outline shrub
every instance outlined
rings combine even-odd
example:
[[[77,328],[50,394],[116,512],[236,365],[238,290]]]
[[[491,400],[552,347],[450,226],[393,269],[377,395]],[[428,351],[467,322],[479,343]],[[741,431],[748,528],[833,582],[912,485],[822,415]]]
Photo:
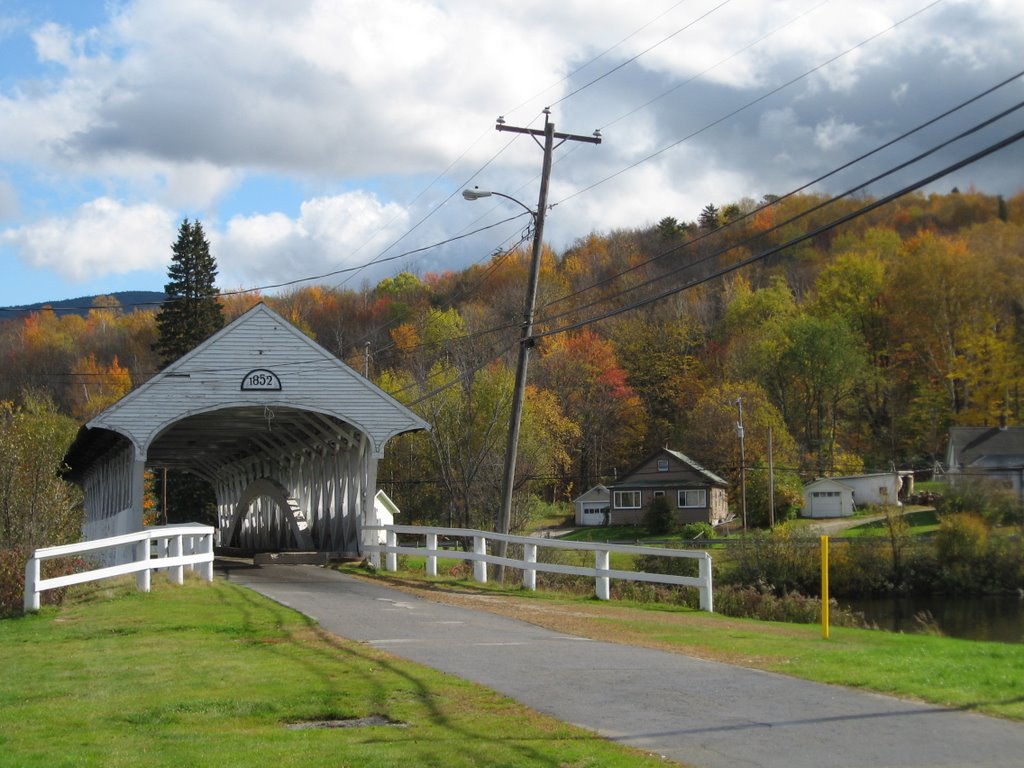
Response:
[[[777,595],[765,584],[754,586],[725,586],[715,590],[714,607],[717,613],[732,617],[807,624],[821,622],[821,600],[793,592],[783,596]],[[836,626],[864,627],[864,619],[862,615],[841,607],[831,599],[829,605],[830,624]]]
[[[942,516],[935,539],[937,553],[942,564],[972,564],[984,557],[988,538],[988,527],[979,515],[967,513],[955,513]]]
[[[645,511],[644,518],[644,524],[650,534],[655,535],[669,534],[672,530],[674,525],[673,511],[666,496],[656,496],[652,500]]]
[[[723,570],[719,580],[722,584],[748,585],[761,584],[766,585],[779,595],[794,592],[806,594],[817,594],[820,590],[820,567],[818,538],[807,530],[782,527],[771,531],[756,531],[748,534],[738,543],[729,547],[728,552],[731,567]]]
[[[972,513],[981,517],[990,525],[1018,522],[1021,518],[1021,504],[1013,490],[1005,487],[989,479],[981,478],[960,479],[956,484],[949,487],[937,504],[938,511],[943,514]]]
[[[699,538],[706,539],[714,538],[716,534],[713,526],[705,522],[695,522],[684,525],[680,530],[680,535],[683,540],[691,540]]]
[[[19,615],[23,610],[25,566],[33,550],[26,547],[0,549],[0,617]],[[86,568],[86,564],[79,558],[66,557],[43,561],[41,574],[43,578],[51,578],[78,572]],[[58,605],[64,600],[68,587],[44,591],[41,595],[41,605]]]

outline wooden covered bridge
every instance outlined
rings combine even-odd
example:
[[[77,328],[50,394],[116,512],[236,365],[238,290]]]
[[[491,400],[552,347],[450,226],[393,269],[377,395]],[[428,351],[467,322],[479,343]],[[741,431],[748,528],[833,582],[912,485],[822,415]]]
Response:
[[[81,484],[85,494],[85,538],[96,539],[140,530],[143,526],[143,503],[146,468],[171,468],[193,473],[209,481],[217,495],[219,544],[254,551],[310,550],[362,555],[363,524],[373,524],[378,465],[388,441],[397,434],[429,428],[428,424],[264,305],[259,304],[83,426],[66,458],[69,478]]]

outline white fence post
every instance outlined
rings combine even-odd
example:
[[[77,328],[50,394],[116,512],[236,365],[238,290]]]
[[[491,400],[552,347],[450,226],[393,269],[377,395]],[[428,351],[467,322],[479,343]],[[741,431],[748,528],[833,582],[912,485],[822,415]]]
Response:
[[[148,537],[135,543],[134,551],[134,561],[144,563],[150,560],[150,555],[151,541]],[[139,591],[149,592],[151,589],[151,570],[147,567],[136,572],[136,586]]]
[[[602,572],[607,573],[609,569],[610,558],[610,554],[608,550],[595,550],[595,567],[598,572],[595,579],[596,596],[602,600],[610,600],[610,578],[606,575],[601,575]]]
[[[23,606],[25,612],[36,611],[40,611],[40,594],[37,588],[40,578],[40,562],[34,555],[27,560],[25,571],[25,581]]]
[[[398,570],[397,559],[397,553],[388,551],[385,558],[385,569],[390,572],[395,572]],[[390,529],[386,531],[386,545],[389,549],[397,546],[397,535],[394,531]]]
[[[534,592],[536,589],[536,569],[529,566],[537,563],[537,544],[527,543],[524,546],[524,560],[526,565],[523,570],[523,587]]]
[[[202,545],[202,551],[204,555],[208,556],[208,560],[204,560],[200,565],[200,575],[206,582],[212,582],[214,575],[214,533],[209,533],[199,538]]]
[[[436,552],[437,548],[438,536],[436,533],[426,533],[426,547],[429,553],[426,559],[426,575],[429,577],[437,577],[437,557]]]
[[[700,609],[713,613],[712,563],[710,554],[705,552],[699,560],[699,578],[703,585],[699,588],[700,602]]]
[[[474,560],[474,580],[479,583],[487,583],[487,563],[483,560]],[[486,555],[486,538],[483,536],[474,536],[473,550],[475,554],[482,555]]]
[[[181,557],[183,553],[183,546],[182,535],[178,534],[170,537],[170,557]],[[182,565],[169,567],[168,574],[168,578],[172,583],[180,585],[184,584],[184,570]]]

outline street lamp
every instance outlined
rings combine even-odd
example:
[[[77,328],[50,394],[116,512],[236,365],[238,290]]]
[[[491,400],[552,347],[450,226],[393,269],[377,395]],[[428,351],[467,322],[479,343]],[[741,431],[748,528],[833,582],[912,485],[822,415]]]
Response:
[[[470,201],[492,196],[502,197],[517,204],[530,213],[534,220],[534,226],[531,265],[522,322],[522,328],[518,352],[517,368],[503,472],[502,495],[498,532],[507,535],[510,531],[512,505],[518,444],[523,406],[525,398],[529,354],[534,342],[532,337],[535,307],[539,278],[544,218],[547,195],[546,174],[542,179],[538,209],[534,211],[517,199],[503,193],[476,189],[463,189],[462,196]],[[495,569],[495,578],[500,584],[504,578],[504,563],[499,562]],[[498,545],[498,558],[505,558],[507,551],[507,540],[501,539]],[[550,152],[545,157],[550,164]]]

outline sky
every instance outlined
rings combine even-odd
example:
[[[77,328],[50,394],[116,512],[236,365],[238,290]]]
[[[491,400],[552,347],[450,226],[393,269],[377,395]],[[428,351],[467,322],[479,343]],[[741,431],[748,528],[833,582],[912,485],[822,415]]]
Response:
[[[1024,3],[1012,0],[559,0],[64,0],[0,0],[0,307],[128,290],[162,290],[178,229],[184,219],[201,221],[217,260],[221,290],[260,288],[268,294],[316,283],[357,289],[403,270],[422,275],[479,263],[520,241],[537,202],[543,152],[531,136],[495,130],[499,115],[511,126],[543,129],[546,107],[556,131],[585,136],[601,131],[601,144],[566,141],[554,153],[544,239],[559,252],[589,234],[650,226],[665,217],[695,221],[702,208],[796,190],[1024,70]],[[892,175],[875,177],[1024,100],[1024,80],[1018,78],[941,121],[807,188],[834,195],[868,184],[856,194],[880,197],[925,178],[1023,129],[1019,111]],[[968,188],[1009,197],[1024,189],[1022,141],[925,186],[926,193]],[[466,202],[459,192],[473,186],[513,196]]]

